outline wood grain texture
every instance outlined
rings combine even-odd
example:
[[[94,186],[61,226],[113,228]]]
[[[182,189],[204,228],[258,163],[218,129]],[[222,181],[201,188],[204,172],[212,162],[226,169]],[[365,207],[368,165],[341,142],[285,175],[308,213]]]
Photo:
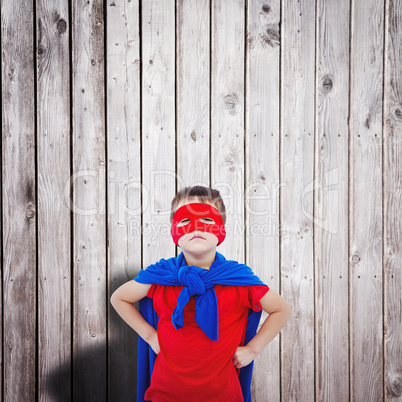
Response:
[[[334,2],[323,0],[318,3],[317,11],[316,88],[316,125],[314,201],[314,261],[315,265],[316,313],[316,399],[328,401],[347,401],[349,397],[349,350],[348,313],[349,309],[348,274],[348,139],[349,85],[349,16],[350,6],[349,1]]]
[[[382,350],[383,334],[382,303],[383,299],[382,266],[382,122],[384,11],[383,3],[376,1],[356,1],[352,3],[351,27],[351,72],[350,121],[350,190],[349,195],[350,217],[350,244],[349,248],[350,262],[350,340],[351,400],[378,401],[383,399],[383,355]]]
[[[107,53],[107,144],[108,156],[107,165],[108,205],[108,234],[109,298],[116,288],[125,282],[133,279],[141,268],[141,163],[140,146],[141,142],[140,123],[140,70],[139,1],[121,1],[108,2],[106,11],[107,21],[106,49]],[[108,308],[108,400],[131,401],[136,394],[137,349],[137,335],[118,315],[109,303]]]
[[[74,305],[73,355],[73,398],[79,400],[92,400],[101,401],[107,399],[106,354],[106,321],[107,301],[106,268],[106,227],[105,170],[105,125],[104,90],[104,37],[103,4],[102,0],[89,0],[85,2],[74,1],[72,5],[72,51],[73,74],[72,78],[73,114],[73,200],[74,204],[73,225],[74,287],[73,291]]]
[[[244,225],[244,130],[244,62],[245,48],[244,44],[245,26],[245,1],[233,2],[229,0],[220,1],[212,0],[211,7],[212,12],[211,21],[212,27],[211,50],[212,54],[211,69],[211,186],[220,191],[226,206],[226,230],[228,235],[224,242],[219,249],[226,257],[241,262],[245,262]]]
[[[314,400],[314,360],[315,356],[314,345],[314,265],[313,242],[313,193],[311,185],[314,180],[314,116],[315,44],[315,9],[314,2],[284,2],[282,10],[281,55],[281,152],[280,158],[281,178],[280,200],[281,222],[284,233],[281,237],[281,279],[282,295],[292,306],[292,316],[282,333],[281,343],[282,401],[301,401],[305,402]]]
[[[206,0],[192,2],[180,0],[177,4],[177,58],[176,62],[177,74],[177,100],[176,104],[177,122],[177,160],[178,190],[185,186],[198,184],[209,186],[210,174],[209,166],[210,162],[209,154],[210,142],[209,130],[210,126],[210,2]]]
[[[252,386],[252,401],[402,401],[401,233],[401,148],[402,106],[401,3],[394,0],[283,1],[279,0],[194,1],[140,0],[53,0],[1,1],[2,116],[2,259],[0,299],[2,304],[1,395],[4,401],[134,400],[136,392],[136,335],[116,314],[108,302],[112,291],[148,265],[177,252],[170,235],[170,203],[177,190],[197,183],[219,188],[228,209],[228,237],[218,250],[228,258],[248,263],[262,280],[285,297],[293,309],[292,319],[255,361]]]
[[[402,171],[401,167],[402,155],[402,72],[400,67],[402,63],[402,34],[401,30],[402,18],[402,5],[399,1],[389,0],[386,4],[385,54],[384,129],[384,162],[383,166],[384,188],[384,245],[385,313],[385,367],[386,371],[385,386],[385,394],[388,401],[402,401],[402,310],[401,306],[402,296],[402,251],[401,247],[402,229],[402,192],[401,181]]]
[[[278,292],[280,280],[279,247],[280,232],[279,221],[279,167],[276,162],[279,151],[279,122],[280,62],[279,58],[280,42],[279,24],[280,20],[280,1],[271,1],[268,7],[266,1],[248,1],[246,43],[246,89],[245,188],[246,262],[253,270],[269,287]],[[256,358],[254,369],[252,387],[252,397],[254,401],[280,401],[280,354],[279,336]]]
[[[71,232],[69,199],[64,199],[65,189],[69,189],[70,167],[70,103],[69,17],[68,1],[64,0],[51,1],[41,0],[36,2],[37,62],[38,154],[38,313],[39,332],[38,361],[39,367],[38,394],[40,401],[66,400],[71,398],[71,263],[70,253],[71,247]]]
[[[16,2],[6,0],[1,2],[2,91],[2,163],[3,253],[3,371],[3,401],[35,401],[36,315],[36,214],[35,153],[35,95],[34,82],[35,74],[33,34],[34,30],[33,1]]]
[[[143,173],[142,182],[144,187],[143,200],[143,269],[162,258],[168,258],[173,256],[175,252],[175,247],[170,235],[170,203],[175,194],[176,183],[175,170],[175,6],[173,2],[166,0],[153,0],[142,4],[142,151],[142,168]]]

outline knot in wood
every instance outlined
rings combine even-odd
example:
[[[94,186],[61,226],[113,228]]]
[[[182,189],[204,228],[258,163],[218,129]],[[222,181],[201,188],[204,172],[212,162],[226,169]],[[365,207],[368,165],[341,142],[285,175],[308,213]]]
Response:
[[[231,172],[235,172],[236,170],[235,163],[235,159],[233,155],[231,154],[229,154],[224,157],[225,166],[226,165],[228,170]]]
[[[328,76],[323,77],[322,86],[325,93],[329,93],[332,89],[333,87],[333,83],[332,79]]]
[[[35,215],[35,210],[31,208],[29,209],[28,209],[26,213],[26,217],[29,219],[33,218]]]
[[[39,57],[42,57],[45,52],[45,48],[41,45],[39,45],[38,48],[37,52]]]
[[[190,136],[193,141],[195,142],[197,140],[195,131],[192,131]]]
[[[10,80],[10,81],[14,81],[15,74],[15,70],[12,68],[11,67],[9,74],[8,72],[8,76]]]
[[[351,259],[352,263],[356,265],[357,264],[360,262],[360,258],[359,256],[355,254],[356,255],[353,255]]]
[[[239,100],[237,95],[234,93],[233,93],[225,96],[223,100],[224,100],[224,103],[225,109],[229,111],[234,110],[238,101]]]
[[[395,377],[390,381],[389,382],[388,390],[389,392],[389,396],[393,398],[398,398],[402,396],[402,379],[400,378],[395,378]]]
[[[265,13],[269,13],[271,10],[271,6],[270,8],[269,3],[268,5],[267,3],[262,6],[262,11]]]
[[[369,129],[370,129],[371,125],[372,118],[371,114],[369,114],[366,119],[365,124],[366,128]]]
[[[398,105],[393,108],[393,115],[394,119],[398,122],[402,122],[402,105]]]
[[[64,34],[66,32],[67,28],[67,24],[65,20],[64,19],[60,19],[57,23],[57,29],[60,34]]]
[[[268,45],[272,47],[275,47],[280,45],[280,36],[279,25],[277,24],[268,24],[270,25],[266,26],[263,32],[259,34],[260,41],[264,46]]]

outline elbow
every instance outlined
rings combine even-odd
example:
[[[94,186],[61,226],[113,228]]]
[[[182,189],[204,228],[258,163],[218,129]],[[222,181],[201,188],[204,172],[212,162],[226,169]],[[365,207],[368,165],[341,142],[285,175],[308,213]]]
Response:
[[[284,308],[284,313],[286,316],[286,321],[291,317],[292,311],[291,306],[286,301],[286,304]]]
[[[116,303],[118,299],[117,294],[116,296],[116,291],[114,291],[111,296],[110,298],[110,302],[113,307],[115,307]]]

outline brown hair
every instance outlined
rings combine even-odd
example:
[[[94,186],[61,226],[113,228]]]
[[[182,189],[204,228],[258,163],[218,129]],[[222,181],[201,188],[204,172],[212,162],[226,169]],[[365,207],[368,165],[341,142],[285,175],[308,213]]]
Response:
[[[188,200],[194,197],[198,197],[201,203],[211,202],[217,209],[222,217],[224,225],[226,221],[226,211],[224,203],[220,194],[218,190],[202,186],[189,186],[191,187],[186,187],[179,191],[173,199],[171,203],[171,211],[170,220],[172,223],[173,217],[180,202],[184,200]]]

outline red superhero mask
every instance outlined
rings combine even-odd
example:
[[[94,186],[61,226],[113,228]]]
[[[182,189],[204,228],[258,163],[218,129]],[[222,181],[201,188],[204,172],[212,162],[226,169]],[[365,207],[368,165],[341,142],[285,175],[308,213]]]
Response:
[[[183,235],[197,230],[212,233],[218,237],[218,245],[222,243],[225,238],[226,233],[222,217],[217,209],[209,204],[203,203],[191,203],[181,206],[174,214],[172,223],[171,232],[174,242],[177,246],[180,238]],[[201,218],[211,218],[216,223],[206,223],[201,221]],[[185,224],[181,226],[176,226],[184,219],[188,219]]]

